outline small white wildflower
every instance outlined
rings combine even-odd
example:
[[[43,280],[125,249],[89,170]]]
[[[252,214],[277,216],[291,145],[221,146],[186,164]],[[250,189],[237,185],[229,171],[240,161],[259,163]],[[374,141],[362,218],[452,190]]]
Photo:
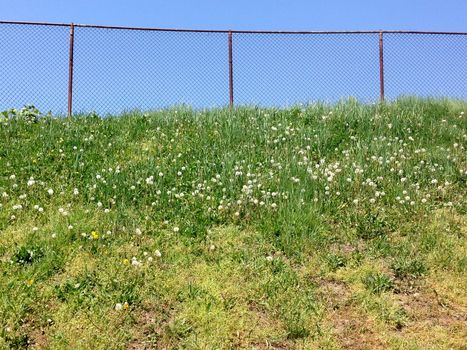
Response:
[[[137,235],[141,235],[142,233],[141,229],[140,228],[136,228],[135,230],[135,234]]]
[[[179,232],[179,227],[174,227],[173,230],[175,233]]]
[[[117,311],[121,311],[123,307],[124,306],[120,303],[117,303],[115,306],[115,310]]]
[[[154,254],[156,257],[161,257],[161,252],[158,250],[156,250]]]
[[[49,195],[53,195],[54,193],[53,189],[48,189],[47,192]]]

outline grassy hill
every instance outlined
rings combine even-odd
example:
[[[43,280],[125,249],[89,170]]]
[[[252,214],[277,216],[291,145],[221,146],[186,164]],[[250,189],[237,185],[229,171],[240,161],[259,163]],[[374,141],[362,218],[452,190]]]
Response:
[[[403,99],[388,104],[364,105],[349,101],[330,106],[320,104],[288,109],[241,108],[198,111],[182,108],[150,113],[131,112],[118,117],[76,116],[70,119],[41,116],[33,109],[6,112],[0,121],[0,348],[67,349],[462,349],[467,335],[466,222],[467,136],[466,101]]]

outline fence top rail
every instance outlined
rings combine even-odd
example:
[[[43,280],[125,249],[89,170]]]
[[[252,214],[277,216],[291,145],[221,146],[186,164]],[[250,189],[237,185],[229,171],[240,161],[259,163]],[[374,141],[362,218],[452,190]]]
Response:
[[[221,30],[199,29],[160,28],[140,27],[116,26],[81,24],[42,22],[12,21],[0,21],[0,24],[34,25],[49,26],[55,26],[68,27],[72,25],[76,27],[88,28],[105,29],[125,30],[146,31],[172,32],[205,33],[226,33],[249,34],[377,34],[381,33],[392,34],[417,34],[450,35],[467,35],[467,32],[430,31],[398,30],[370,30],[348,31],[276,31],[254,30]]]

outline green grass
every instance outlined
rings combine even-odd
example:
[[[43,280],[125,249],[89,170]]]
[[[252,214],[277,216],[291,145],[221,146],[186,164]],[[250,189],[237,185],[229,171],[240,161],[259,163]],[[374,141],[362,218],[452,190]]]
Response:
[[[70,119],[41,116],[33,108],[4,113],[0,120],[0,349],[435,349],[462,349],[467,335],[466,222],[467,138],[466,101],[405,98],[392,103],[364,105],[351,100],[330,106],[321,104],[285,109],[238,108],[201,111],[179,108],[150,113],[131,112],[118,117],[99,118],[95,115],[77,115]]]

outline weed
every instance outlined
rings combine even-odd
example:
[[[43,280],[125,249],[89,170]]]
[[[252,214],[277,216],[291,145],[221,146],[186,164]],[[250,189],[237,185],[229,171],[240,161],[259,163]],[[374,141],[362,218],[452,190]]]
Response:
[[[394,283],[390,277],[383,273],[368,273],[363,279],[362,281],[367,289],[372,293],[377,294],[384,292],[391,291],[394,287]]]
[[[32,264],[34,262],[42,258],[44,255],[43,249],[41,247],[33,246],[22,246],[18,248],[17,248],[13,256],[12,261],[20,265]]]
[[[405,257],[396,259],[392,264],[391,267],[396,277],[401,279],[408,278],[416,278],[425,275],[427,271],[426,265],[420,259],[407,257]]]

